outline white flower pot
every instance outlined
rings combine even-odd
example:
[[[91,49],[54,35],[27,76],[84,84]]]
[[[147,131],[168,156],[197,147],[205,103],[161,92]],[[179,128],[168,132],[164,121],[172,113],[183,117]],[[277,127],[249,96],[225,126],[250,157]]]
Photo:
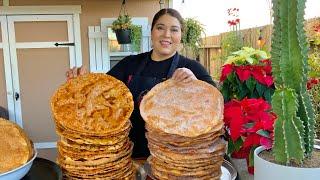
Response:
[[[285,166],[276,164],[265,160],[257,155],[265,149],[261,146],[257,148],[256,148],[254,152],[254,179],[257,180],[313,180],[320,179],[320,167],[318,168],[304,168]]]

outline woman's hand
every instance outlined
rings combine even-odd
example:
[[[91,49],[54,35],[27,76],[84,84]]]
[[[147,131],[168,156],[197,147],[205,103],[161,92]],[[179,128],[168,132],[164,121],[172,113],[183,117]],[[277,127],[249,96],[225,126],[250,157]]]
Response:
[[[187,83],[197,79],[196,77],[190,69],[186,68],[178,68],[178,70],[177,68],[173,74],[172,79],[176,80],[177,81]]]
[[[69,80],[78,76],[83,75],[87,73],[87,70],[85,66],[80,66],[82,67],[73,67],[73,68],[68,70],[66,73],[67,80]]]

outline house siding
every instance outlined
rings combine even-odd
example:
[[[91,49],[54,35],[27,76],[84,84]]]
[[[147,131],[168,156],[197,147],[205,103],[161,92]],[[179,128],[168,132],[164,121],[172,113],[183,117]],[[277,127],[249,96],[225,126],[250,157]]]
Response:
[[[40,5],[44,6],[49,5],[81,5],[82,11],[80,15],[81,40],[83,63],[86,67],[89,67],[89,51],[88,30],[88,26],[99,26],[101,18],[108,18],[117,17],[119,13],[121,5],[121,0],[103,0],[105,1],[97,0],[66,0],[62,1],[48,0],[10,0],[10,6],[31,6]],[[150,24],[153,16],[160,8],[158,0],[133,0],[131,1],[127,1],[126,8],[129,15],[137,17],[148,17]],[[165,4],[168,6],[168,3]]]

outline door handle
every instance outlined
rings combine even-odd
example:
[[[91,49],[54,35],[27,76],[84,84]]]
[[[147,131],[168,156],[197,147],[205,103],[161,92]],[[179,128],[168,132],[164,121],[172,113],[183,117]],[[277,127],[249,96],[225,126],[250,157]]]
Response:
[[[54,44],[56,47],[61,46],[75,46],[75,43],[56,43]]]
[[[17,101],[20,97],[19,93],[15,92],[15,100]]]

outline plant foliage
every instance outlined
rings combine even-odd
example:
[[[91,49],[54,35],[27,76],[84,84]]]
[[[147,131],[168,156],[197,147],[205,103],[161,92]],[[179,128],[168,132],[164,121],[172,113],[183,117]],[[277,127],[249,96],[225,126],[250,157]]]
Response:
[[[313,149],[314,139],[314,112],[309,95],[306,88],[308,69],[307,58],[308,50],[308,46],[304,29],[304,18],[305,0],[273,0],[274,24],[273,29],[271,57],[272,57],[272,72],[275,82],[276,90],[272,98],[272,104],[273,110],[278,116],[275,125],[273,151],[276,161],[283,163],[289,163],[291,160],[301,164],[304,158],[310,156]]]

